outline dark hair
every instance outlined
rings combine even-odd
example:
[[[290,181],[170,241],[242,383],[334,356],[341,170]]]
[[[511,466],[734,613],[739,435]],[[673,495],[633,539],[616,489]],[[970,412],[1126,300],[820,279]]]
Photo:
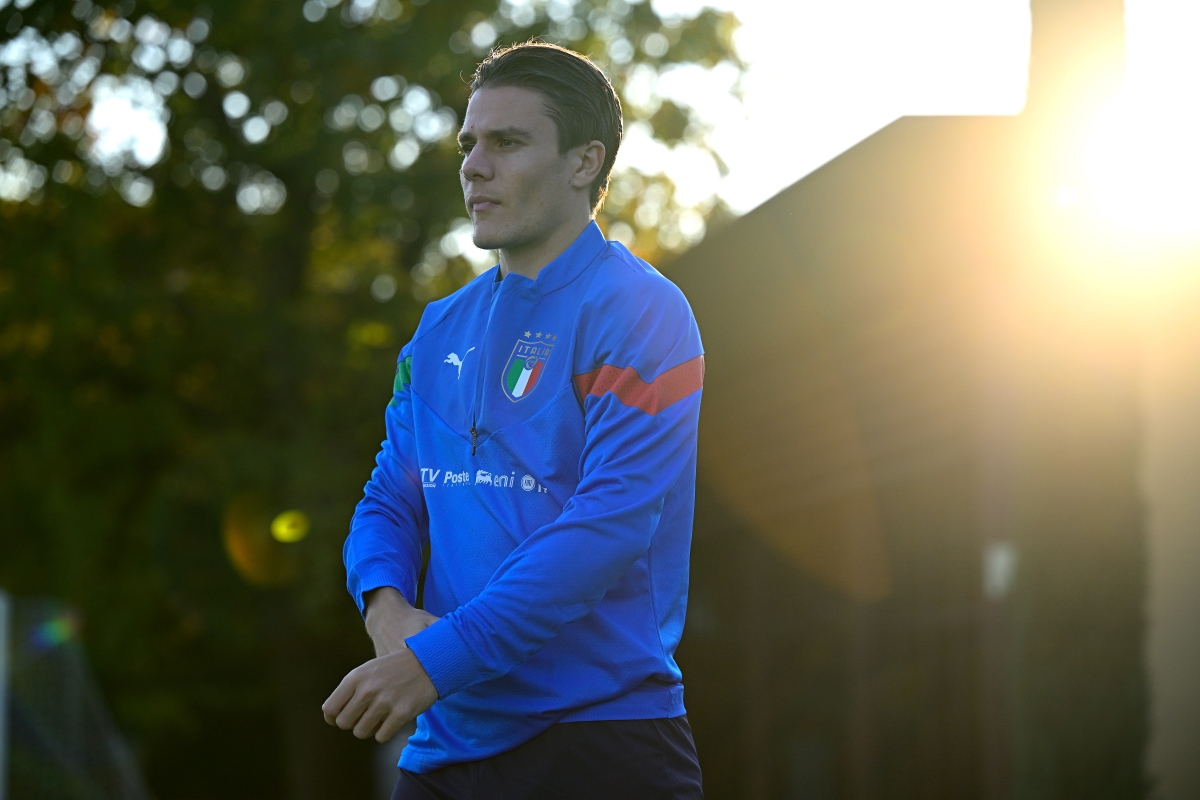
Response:
[[[485,87],[518,87],[538,91],[545,99],[547,113],[556,124],[560,154],[597,139],[605,146],[605,157],[602,167],[591,187],[590,197],[593,213],[598,210],[607,192],[610,174],[623,134],[623,121],[620,101],[611,83],[601,70],[585,56],[550,43],[531,41],[525,43],[494,49],[478,67],[470,83],[471,95]]]

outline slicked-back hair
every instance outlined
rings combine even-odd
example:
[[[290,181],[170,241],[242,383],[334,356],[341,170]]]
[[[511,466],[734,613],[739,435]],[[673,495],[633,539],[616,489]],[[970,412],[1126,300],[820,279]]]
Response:
[[[560,154],[595,140],[604,144],[605,157],[600,171],[589,189],[593,215],[599,209],[607,192],[610,174],[623,134],[623,118],[619,98],[605,74],[585,56],[550,43],[531,41],[526,43],[495,48],[478,67],[470,84],[471,95],[483,88],[517,87],[536,91],[544,97],[547,114],[556,124]]]

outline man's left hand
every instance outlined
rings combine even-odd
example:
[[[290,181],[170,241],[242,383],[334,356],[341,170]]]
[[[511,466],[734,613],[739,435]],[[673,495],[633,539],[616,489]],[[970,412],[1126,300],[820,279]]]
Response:
[[[406,648],[396,652],[370,660],[349,673],[322,706],[325,721],[344,730],[351,730],[358,739],[373,737],[380,743],[386,742],[405,725],[433,705],[438,698],[437,691],[416,656]]]

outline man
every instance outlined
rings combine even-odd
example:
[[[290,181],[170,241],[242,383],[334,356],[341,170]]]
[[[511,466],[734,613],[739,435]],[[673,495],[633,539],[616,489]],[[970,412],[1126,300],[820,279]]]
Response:
[[[322,707],[327,721],[383,743],[417,716],[417,728],[404,749],[394,798],[701,797],[700,772],[684,708],[681,675],[673,657],[684,624],[695,479],[696,433],[703,374],[702,345],[689,306],[676,287],[617,243],[606,242],[594,221],[623,132],[619,101],[604,74],[584,57],[556,46],[532,43],[494,52],[478,67],[459,140],[464,155],[460,177],[477,247],[499,250],[500,264],[451,296],[428,306],[412,340],[400,353],[382,451],[352,522],[344,553],[349,589],[363,613],[378,656],[348,674]],[[422,610],[414,608],[423,545],[431,547]]]

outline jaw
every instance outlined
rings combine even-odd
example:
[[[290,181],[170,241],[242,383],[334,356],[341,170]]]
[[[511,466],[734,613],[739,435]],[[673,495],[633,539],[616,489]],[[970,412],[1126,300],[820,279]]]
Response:
[[[501,205],[473,215],[473,238],[477,247],[484,249],[515,251],[537,246],[552,235],[559,221],[544,209]]]
[[[516,220],[504,219],[507,215],[501,212],[509,210],[501,206],[482,212],[472,214],[473,230],[473,240],[476,247],[487,250],[500,250],[520,245],[522,237],[513,227],[519,227]]]

